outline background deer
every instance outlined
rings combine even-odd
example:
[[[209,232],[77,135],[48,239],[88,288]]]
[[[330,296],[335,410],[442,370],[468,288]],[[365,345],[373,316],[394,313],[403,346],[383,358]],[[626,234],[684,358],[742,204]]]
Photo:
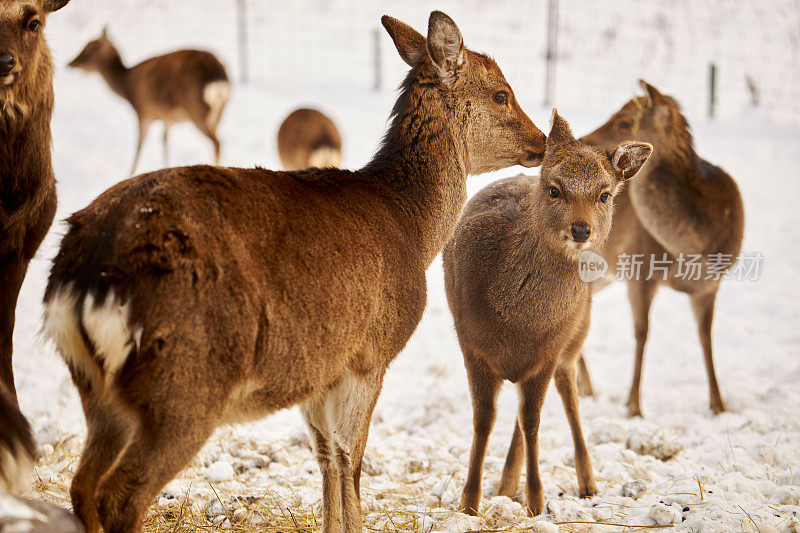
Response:
[[[69,0],[26,1],[6,0],[0,5],[0,372],[0,394],[7,394],[14,404],[16,400],[12,363],[13,335],[17,298],[29,264],[49,229],[56,212],[56,189],[51,160],[51,136],[50,123],[54,102],[52,81],[53,69],[51,53],[44,36],[44,27],[48,14],[65,6]]]
[[[101,36],[88,44],[69,65],[87,72],[99,72],[114,92],[126,100],[133,106],[138,118],[138,141],[131,174],[135,174],[143,144],[150,126],[155,121],[162,121],[164,125],[163,147],[165,167],[169,166],[168,137],[171,126],[183,122],[192,122],[214,145],[215,163],[219,164],[221,147],[216,132],[230,94],[230,85],[224,66],[213,54],[204,51],[182,50],[152,58],[130,68],[126,68],[117,50],[104,29]]]
[[[285,170],[300,170],[313,167],[322,168],[330,167],[337,168],[341,166],[341,141],[339,133],[335,125],[331,119],[317,110],[305,108],[301,108],[294,111],[284,120],[279,129],[278,136],[278,149],[281,161]]]
[[[714,369],[711,336],[715,299],[721,281],[715,274],[709,279],[708,261],[715,253],[729,257],[729,265],[720,269],[720,273],[727,271],[741,249],[744,226],[744,211],[741,197],[735,181],[723,170],[696,155],[688,124],[675,100],[662,94],[651,85],[640,81],[647,95],[631,100],[602,126],[580,140],[604,149],[625,140],[647,141],[654,146],[654,156],[633,185],[618,197],[614,224],[604,254],[612,273],[621,254],[644,254],[646,260],[667,258],[670,266],[665,275],[656,275],[648,280],[646,273],[628,282],[628,293],[634,319],[636,346],[635,370],[628,401],[629,416],[641,416],[640,389],[644,351],[649,327],[649,310],[658,287],[665,284],[689,295],[697,325],[709,380],[710,408],[715,415],[725,410]],[[699,279],[686,278],[679,258],[699,254],[704,261]]]
[[[465,49],[459,29],[445,13],[431,13],[427,39],[405,24],[385,15],[382,21],[411,70],[402,87],[385,140],[370,164],[355,172],[330,169],[295,172],[197,167],[163,170],[120,183],[73,216],[52,268],[45,296],[45,330],[68,364],[84,405],[89,435],[71,490],[74,509],[90,532],[141,532],[143,515],[160,488],[189,462],[218,425],[260,417],[299,403],[314,440],[323,482],[324,531],[361,532],[360,470],[372,413],[387,366],[405,345],[423,314],[426,296],[425,270],[449,238],[466,198],[466,176],[519,164],[534,166],[542,160],[545,138],[518,105],[512,91],[493,59]]]
[[[576,466],[581,497],[596,493],[591,462],[580,426],[575,364],[589,328],[592,287],[579,278],[578,259],[581,251],[602,246],[611,228],[613,197],[625,181],[634,176],[650,155],[653,147],[643,142],[625,142],[604,153],[575,141],[566,121],[554,112],[540,177],[519,176],[501,180],[483,189],[469,202],[443,255],[446,291],[466,365],[474,411],[474,438],[467,479],[460,507],[470,514],[479,514],[483,462],[495,416],[496,398],[504,379],[517,384],[520,397],[519,416],[498,494],[515,497],[523,460],[527,458],[527,503],[533,516],[543,511],[544,498],[538,467],[538,433],[540,414],[545,395],[553,375],[565,408],[574,440]]]

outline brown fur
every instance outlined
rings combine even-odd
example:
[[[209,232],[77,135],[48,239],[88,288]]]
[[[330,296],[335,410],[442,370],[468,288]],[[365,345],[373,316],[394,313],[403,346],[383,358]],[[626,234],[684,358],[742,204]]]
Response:
[[[317,110],[305,108],[301,108],[290,113],[280,126],[278,134],[278,149],[282,164],[285,170],[303,170],[313,166],[338,168],[341,164],[341,141],[339,133],[335,125],[331,119]]]
[[[544,136],[517,105],[498,67],[490,59],[463,48],[457,27],[443,12],[433,12],[427,40],[408,26],[387,16],[382,20],[403,57],[416,57],[401,91],[384,144],[369,165],[356,172],[330,169],[294,172],[196,167],[159,171],[120,183],[69,219],[69,228],[53,265],[45,297],[45,329],[68,363],[85,407],[89,436],[72,488],[73,507],[92,533],[103,525],[107,533],[141,531],[143,514],[160,488],[187,464],[218,425],[262,416],[299,403],[312,433],[323,478],[324,531],[360,532],[359,477],[371,416],[386,368],[409,339],[422,315],[426,300],[425,270],[450,236],[466,197],[466,176],[515,164],[537,165],[544,151]],[[451,46],[438,63],[426,51],[427,45]],[[497,90],[508,90],[508,104],[500,105],[492,100]]]
[[[644,351],[649,325],[649,310],[657,288],[664,284],[689,295],[697,323],[709,381],[710,407],[715,414],[725,410],[714,370],[711,337],[714,304],[719,280],[686,280],[678,278],[677,257],[681,254],[729,254],[735,259],[741,248],[744,226],[744,209],[738,188],[734,180],[723,170],[702,159],[696,154],[688,124],[675,100],[662,94],[651,85],[641,82],[647,94],[633,99],[594,132],[582,138],[583,142],[604,148],[624,140],[642,140],[654,145],[654,155],[634,184],[617,199],[618,211],[604,254],[613,275],[619,254],[643,254],[660,258],[666,253],[673,264],[665,280],[659,274],[650,280],[642,279],[628,281],[629,296],[634,316],[636,345],[636,362],[633,382],[628,401],[629,416],[641,416],[639,392]]]
[[[51,225],[56,209],[56,190],[51,161],[51,139],[50,122],[54,102],[52,82],[53,68],[50,50],[44,36],[44,25],[48,13],[64,6],[66,2],[46,1],[27,2],[6,0],[0,8],[0,54],[10,54],[16,63],[10,75],[0,80],[0,206],[0,312],[0,392],[5,391],[15,403],[16,399],[12,366],[12,343],[17,297],[29,264]],[[38,21],[40,27],[31,26]]]
[[[219,165],[221,146],[216,131],[226,104],[230,87],[225,69],[221,62],[210,52],[191,50],[182,50],[149,59],[130,68],[125,67],[117,50],[104,30],[100,38],[87,44],[80,54],[70,63],[71,67],[101,74],[112,90],[131,104],[137,114],[139,129],[138,142],[131,175],[135,174],[142,146],[150,126],[154,121],[162,121],[164,125],[163,149],[165,167],[169,166],[168,137],[170,127],[176,123],[191,121],[214,144],[215,162]],[[212,106],[205,95],[205,89],[214,83],[220,83],[222,92],[217,103]]]
[[[443,255],[446,291],[467,368],[474,409],[474,438],[467,480],[460,507],[470,514],[479,514],[482,470],[488,440],[495,418],[495,400],[504,379],[517,384],[520,395],[519,417],[498,494],[515,497],[523,459],[527,456],[527,503],[533,516],[543,510],[543,493],[538,468],[538,431],[540,411],[550,381],[554,374],[574,438],[580,494],[585,497],[596,492],[591,463],[581,431],[578,410],[575,363],[589,328],[591,288],[579,278],[578,259],[581,250],[602,246],[611,228],[613,196],[649,157],[652,147],[645,143],[624,143],[604,153],[575,141],[565,120],[555,113],[540,177],[519,176],[499,181],[480,191],[468,204]],[[589,227],[589,240],[575,242],[576,229]],[[553,187],[561,194],[556,199],[551,196]]]

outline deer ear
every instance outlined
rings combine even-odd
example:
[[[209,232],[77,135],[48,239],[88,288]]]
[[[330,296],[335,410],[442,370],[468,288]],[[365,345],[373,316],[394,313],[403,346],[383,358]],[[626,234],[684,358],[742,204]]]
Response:
[[[577,140],[575,138],[567,121],[559,115],[557,109],[554,109],[552,113],[551,123],[552,123],[550,132],[547,138],[546,145],[547,147],[552,149],[556,147],[571,144],[577,144]]]
[[[43,4],[45,11],[49,13],[54,12],[62,8],[69,3],[70,0],[45,0]]]
[[[427,52],[425,38],[418,32],[406,24],[385,14],[381,19],[382,24],[389,34],[393,41],[401,57],[410,67],[416,67]]]
[[[608,156],[619,181],[627,181],[636,175],[651,155],[654,147],[648,143],[642,142],[624,142],[611,151]]]
[[[640,79],[639,83],[646,93],[647,106],[652,109],[657,120],[662,126],[668,125],[671,109],[666,97],[656,88],[652,85],[645,81]]]
[[[462,35],[454,21],[447,15],[440,11],[433,11],[430,16],[427,43],[428,54],[437,68],[441,81],[446,85],[451,86],[455,80],[457,68],[463,64],[465,55]]]

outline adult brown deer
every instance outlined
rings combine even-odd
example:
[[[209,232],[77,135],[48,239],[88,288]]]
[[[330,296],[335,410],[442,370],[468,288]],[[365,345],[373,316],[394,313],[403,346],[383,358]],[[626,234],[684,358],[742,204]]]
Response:
[[[654,146],[654,157],[631,187],[618,197],[614,224],[604,254],[612,273],[622,255],[643,257],[648,269],[651,260],[663,261],[669,268],[652,276],[647,271],[628,280],[628,294],[634,317],[636,348],[635,371],[627,405],[629,416],[641,416],[640,389],[644,351],[649,327],[649,310],[658,287],[664,284],[689,295],[697,324],[708,376],[711,411],[716,414],[725,411],[714,368],[711,335],[715,301],[722,274],[729,270],[741,248],[744,226],[744,211],[741,197],[735,181],[722,169],[704,160],[696,154],[688,124],[676,100],[662,94],[650,84],[640,81],[647,94],[631,100],[594,132],[582,138],[583,142],[605,148],[626,140],[646,141]],[[696,272],[687,272],[687,258],[693,256],[703,258]],[[715,257],[721,259],[716,266],[709,266]],[[727,256],[726,265],[720,262]]]
[[[214,145],[215,162],[219,165],[221,146],[216,132],[230,94],[230,85],[224,66],[211,52],[192,50],[182,50],[152,58],[127,69],[105,30],[97,40],[91,41],[68,66],[89,72],[99,72],[114,92],[129,102],[135,110],[138,120],[138,140],[131,175],[135,174],[144,141],[151,124],[156,121],[162,121],[164,126],[163,145],[164,165],[169,167],[168,143],[169,131],[172,125],[183,122],[192,122]]]
[[[633,177],[649,157],[653,146],[639,142],[625,142],[602,153],[575,140],[566,121],[554,112],[540,177],[519,176],[501,180],[483,189],[470,200],[443,254],[446,293],[466,365],[474,411],[474,438],[467,479],[460,506],[469,514],[479,514],[482,471],[490,432],[494,423],[496,398],[504,379],[517,384],[520,397],[519,415],[498,494],[515,497],[523,461],[527,457],[526,497],[530,513],[537,516],[543,510],[543,490],[538,468],[538,432],[540,415],[546,391],[554,375],[573,435],[580,496],[595,494],[596,489],[591,463],[580,426],[575,364],[590,325],[591,286],[580,278],[578,261],[582,251],[602,246],[611,228],[613,197],[625,181]]]
[[[141,532],[143,514],[160,488],[187,464],[218,425],[260,417],[299,403],[314,440],[323,482],[324,531],[361,532],[360,470],[372,412],[388,365],[408,341],[422,315],[426,297],[425,270],[448,240],[466,198],[466,176],[520,164],[533,167],[541,162],[545,138],[519,106],[495,61],[465,48],[457,24],[438,10],[430,15],[427,39],[405,24],[385,15],[381,20],[411,70],[402,87],[385,140],[372,161],[359,171],[325,169],[289,172],[199,166],[159,171],[119,183],[73,217],[53,265],[45,295],[45,330],[67,362],[84,404],[89,435],[71,490],[74,507],[90,532]]]
[[[56,189],[51,160],[51,137],[50,122],[54,105],[53,84],[53,65],[50,51],[44,35],[45,23],[48,15],[66,5],[69,0],[4,0],[0,6],[0,395],[4,392],[16,404],[16,394],[12,367],[13,335],[17,298],[29,264],[49,229],[56,212]]]
[[[301,170],[314,167],[321,168],[337,168],[341,166],[341,139],[338,131],[332,120],[322,113],[314,109],[301,108],[290,113],[280,126],[278,134],[278,148],[280,159],[285,170]]]

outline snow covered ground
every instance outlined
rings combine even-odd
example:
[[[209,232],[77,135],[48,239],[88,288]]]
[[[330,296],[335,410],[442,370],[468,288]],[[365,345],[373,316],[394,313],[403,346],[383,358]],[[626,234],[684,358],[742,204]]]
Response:
[[[739,182],[745,201],[747,223],[744,251],[764,254],[763,273],[758,281],[726,282],[719,295],[714,333],[717,370],[729,412],[713,417],[707,408],[707,383],[687,297],[665,289],[657,296],[652,315],[643,386],[644,419],[627,419],[624,407],[633,361],[632,322],[623,285],[614,285],[595,297],[592,329],[584,348],[598,394],[580,405],[600,492],[591,499],[578,499],[571,438],[558,394],[549,392],[540,433],[541,465],[548,512],[528,520],[522,504],[493,496],[515,420],[516,400],[512,387],[503,391],[485,470],[483,519],[456,514],[471,444],[471,406],[461,356],[444,295],[441,262],[435,262],[429,270],[428,309],[413,338],[389,370],[372,425],[362,486],[366,524],[373,530],[452,531],[531,527],[538,531],[610,531],[656,525],[687,531],[798,531],[800,522],[800,287],[796,281],[800,265],[800,227],[796,216],[800,187],[795,159],[800,153],[800,130],[745,122],[693,124],[699,154],[727,169]],[[223,527],[245,516],[254,524],[275,524],[276,515],[299,520],[315,513],[320,526],[320,478],[299,413],[291,409],[259,422],[219,430],[190,467],[168,486],[161,508],[185,505]],[[64,227],[57,223],[30,269],[20,298],[15,343],[15,368],[22,409],[33,423],[42,453],[35,494],[65,503],[65,490],[76,467],[85,430],[79,402],[63,363],[37,336],[47,268]],[[53,125],[55,170],[59,181],[59,221],[126,176],[133,153],[134,113],[97,78],[59,68],[56,80],[57,104]],[[254,85],[236,88],[221,128],[225,165],[278,167],[274,138],[280,121],[294,106],[312,104],[330,114],[341,128],[346,166],[357,167],[367,161],[379,140],[395,95],[338,88]],[[208,162],[212,149],[200,134],[188,126],[172,129],[172,165]],[[578,134],[595,128],[623,102],[611,101],[597,109],[559,108]],[[546,131],[551,110],[537,105],[539,99],[522,93],[517,96],[537,126]],[[140,172],[161,167],[160,132],[154,131],[145,148]],[[510,169],[496,175],[472,178],[471,194],[495,179],[520,171]]]

